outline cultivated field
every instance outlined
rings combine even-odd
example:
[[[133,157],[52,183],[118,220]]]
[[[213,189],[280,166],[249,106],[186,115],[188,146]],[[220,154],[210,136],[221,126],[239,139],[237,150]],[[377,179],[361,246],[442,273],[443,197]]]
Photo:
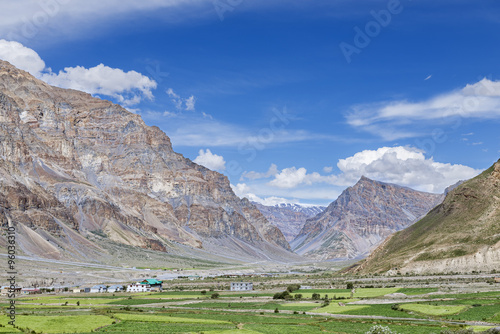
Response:
[[[261,333],[265,334],[352,333],[365,333],[378,324],[398,333],[445,333],[468,330],[478,332],[485,331],[500,325],[500,292],[497,285],[491,283],[472,293],[463,293],[461,288],[415,287],[357,287],[353,293],[351,289],[323,289],[295,290],[282,299],[275,299],[287,288],[242,292],[198,290],[183,291],[181,286],[175,284],[175,289],[158,293],[71,294],[24,296],[17,299],[16,329],[8,325],[6,315],[1,318],[0,333],[85,333],[98,332],[121,333],[181,333],[242,334]],[[8,304],[4,300],[1,305],[4,313]]]

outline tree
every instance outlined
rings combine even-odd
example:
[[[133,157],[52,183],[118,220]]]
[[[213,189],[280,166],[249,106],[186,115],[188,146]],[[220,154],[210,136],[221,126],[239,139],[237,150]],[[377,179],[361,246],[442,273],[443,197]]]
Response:
[[[206,290],[202,290],[201,293],[202,295],[206,295],[207,293],[207,291]]]
[[[220,294],[216,292],[212,294],[211,297],[212,299],[216,299],[219,298]]]
[[[320,298],[320,294],[318,293],[313,293],[312,295],[312,299],[315,300],[319,300]]]
[[[294,298],[297,299],[302,299],[303,295],[301,294],[295,294]]]
[[[285,291],[280,293],[280,292],[274,294],[273,299],[288,299],[292,298],[290,294],[286,289]]]
[[[76,304],[78,306],[80,306],[80,302],[78,300]]]
[[[292,284],[287,287],[287,291],[290,293],[292,292],[300,289],[300,285],[298,284]]]
[[[279,313],[279,311],[277,307],[274,311],[274,313]]]
[[[347,289],[351,290],[354,289],[354,284],[352,282],[348,282],[347,285]]]

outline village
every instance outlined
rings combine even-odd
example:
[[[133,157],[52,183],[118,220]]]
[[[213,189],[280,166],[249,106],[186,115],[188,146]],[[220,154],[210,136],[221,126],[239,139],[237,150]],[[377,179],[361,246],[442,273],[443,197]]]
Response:
[[[124,285],[120,284],[116,284],[108,285],[104,284],[86,285],[74,287],[25,287],[1,286],[0,291],[0,295],[6,296],[13,293],[16,295],[29,295],[47,293],[105,293],[128,292],[132,293],[151,292],[163,292],[164,281],[153,278],[148,278],[136,282]],[[230,282],[228,287],[230,291],[253,291],[253,282],[240,282]],[[188,280],[203,279],[205,277],[196,276],[180,276],[179,278],[190,279]],[[224,275],[223,278],[235,278],[240,277],[239,275]],[[241,275],[245,277],[249,275]]]

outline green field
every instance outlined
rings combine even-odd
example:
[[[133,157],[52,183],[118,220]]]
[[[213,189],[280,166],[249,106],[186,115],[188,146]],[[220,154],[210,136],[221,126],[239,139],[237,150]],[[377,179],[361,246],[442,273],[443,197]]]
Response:
[[[20,315],[16,317],[16,325],[21,328],[31,330],[36,332],[51,333],[60,333],[64,332],[69,333],[87,333],[101,327],[113,324],[113,319],[107,316],[97,315],[67,316],[48,316],[50,315],[38,316]],[[1,318],[0,323],[4,326],[6,326],[8,321],[6,318]]]
[[[405,311],[416,312],[422,314],[432,316],[444,316],[457,314],[463,311],[468,308],[468,306],[462,305],[441,305],[437,306],[425,304],[405,304],[400,307]]]
[[[458,293],[428,294],[438,290],[434,288],[358,288],[350,300],[351,291],[345,289],[297,290],[292,295],[302,293],[302,299],[273,299],[274,292],[240,292],[218,291],[219,298],[211,299],[212,291],[202,295],[200,291],[169,291],[160,293],[79,295],[68,294],[58,295],[26,296],[18,299],[16,325],[25,333],[84,333],[99,332],[132,334],[149,333],[188,333],[283,334],[364,333],[376,324],[386,326],[397,333],[438,334],[445,328],[458,330],[475,325],[474,330],[478,332],[488,329],[488,324],[500,324],[500,295],[498,291],[462,294]],[[20,332],[10,327],[0,327],[0,333]],[[387,294],[405,293],[401,299],[388,299]],[[463,321],[480,321],[487,324],[479,326],[474,323],[459,325]],[[312,293],[319,293],[322,300],[311,300]],[[2,317],[1,326],[7,326],[7,317]],[[411,296],[427,301],[413,302]],[[3,313],[8,304],[1,303]],[[325,305],[325,294],[330,299]],[[360,300],[364,304],[351,304]],[[81,306],[75,306],[78,300]]]

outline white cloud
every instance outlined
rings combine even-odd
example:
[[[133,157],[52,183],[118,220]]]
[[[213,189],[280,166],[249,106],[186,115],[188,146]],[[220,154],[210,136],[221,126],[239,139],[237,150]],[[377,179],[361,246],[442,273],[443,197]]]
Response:
[[[280,173],[276,174],[274,179],[267,184],[273,187],[287,189],[299,188],[305,186],[323,183],[335,186],[350,186],[357,182],[363,175],[372,179],[410,187],[417,190],[440,193],[447,187],[461,180],[467,180],[482,172],[464,165],[435,162],[432,158],[427,159],[421,151],[415,148],[398,146],[400,147],[383,147],[376,150],[367,150],[357,153],[350,157],[339,160],[337,166],[340,170],[341,174],[321,175],[315,172],[308,174],[306,169],[293,167],[283,169]]]
[[[153,99],[153,95],[152,90],[156,88],[156,82],[141,74],[135,71],[126,72],[120,69],[112,68],[102,64],[88,69],[81,66],[72,67],[68,67],[58,73],[53,73],[50,68],[46,68],[45,62],[40,57],[37,52],[18,43],[4,40],[0,40],[0,58],[9,62],[19,68],[27,71],[36,77],[54,86],[79,90],[95,95],[104,95],[112,97],[125,106],[135,105],[141,102],[142,98]]]
[[[268,171],[264,173],[259,173],[254,171],[246,172],[243,173],[241,179],[248,178],[246,179],[253,180],[268,178],[274,176],[279,172],[276,164],[271,164],[271,165]]]
[[[195,109],[196,98],[192,95],[187,99],[185,101],[186,108],[184,109],[187,111],[194,111]]]
[[[217,19],[216,11],[210,12],[214,4],[209,0],[150,0],[146,1],[126,0],[108,0],[104,1],[98,0],[75,1],[63,0],[18,0],[14,1],[0,1],[0,36],[5,36],[9,39],[23,42],[37,38],[53,42],[64,38],[87,37],[92,33],[102,33],[106,31],[106,27],[116,23],[116,21],[127,21],[131,16],[135,18],[144,13],[152,13],[149,15],[158,15],[160,22],[166,22],[175,23],[210,15]],[[59,38],[49,38],[55,36]]]
[[[135,71],[126,72],[120,69],[112,68],[102,64],[88,69],[81,66],[73,67],[68,67],[58,73],[45,73],[40,76],[41,79],[54,86],[79,90],[95,95],[96,94],[110,96],[116,98],[118,102],[126,106],[133,105],[140,103],[142,98],[153,99],[153,95],[152,90],[157,87],[156,82],[145,76]]]
[[[258,184],[254,183],[250,184],[244,183],[240,183],[231,186],[236,195],[242,198],[245,197],[252,201],[260,203],[264,205],[273,205],[281,203],[291,203],[303,205],[327,205],[337,198],[341,192],[341,189],[337,189],[337,187],[316,185],[294,189],[275,188],[266,184]]]
[[[202,150],[199,151],[199,155],[195,158],[194,162],[207,168],[212,170],[219,171],[224,171],[225,169],[225,163],[226,163],[223,157],[212,153],[208,148],[206,151]]]
[[[414,137],[422,134],[410,130],[406,127],[410,125],[431,123],[435,128],[436,120],[444,122],[455,121],[457,117],[482,119],[492,119],[500,118],[500,81],[493,81],[485,78],[478,82],[467,86],[461,89],[442,94],[420,102],[412,102],[405,100],[358,105],[352,107],[350,112],[347,116],[347,120],[350,125],[380,136],[387,140]]]
[[[170,97],[172,102],[177,110],[195,111],[195,107],[196,99],[192,94],[189,98],[184,99],[179,96],[172,88],[169,88],[166,92],[169,97]]]
[[[35,51],[31,49],[26,47],[19,43],[14,41],[7,41],[3,39],[0,39],[0,59],[7,61],[18,68],[28,72],[35,76],[39,76],[45,68],[45,63]]]
[[[331,167],[327,166],[329,167],[324,167],[323,170],[325,173],[331,173],[333,171],[333,167]]]
[[[269,185],[280,188],[291,189],[289,188],[294,188],[300,185],[310,185],[316,183],[333,183],[336,177],[332,175],[333,176],[323,176],[316,172],[310,173],[312,174],[307,174],[307,170],[304,168],[300,168],[292,167],[283,169],[279,174],[276,174],[274,179],[268,183]]]
[[[338,185],[350,185],[357,181],[362,175],[373,179],[410,187],[419,190],[440,193],[447,187],[455,183],[460,180],[466,180],[478,175],[481,171],[463,165],[435,162],[432,158],[426,159],[422,151],[409,147],[403,147],[383,147],[376,150],[367,150],[357,153],[351,157],[339,160],[337,166],[342,172],[337,181]]]
[[[339,193],[330,189],[329,191],[318,190],[314,191],[295,191],[291,193],[287,190],[287,194],[292,196],[299,195],[303,199],[312,199],[321,204],[316,204],[304,203],[297,198],[291,198],[276,196],[266,196],[267,191],[261,187],[249,186],[244,183],[239,183],[236,185],[231,184],[231,187],[237,196],[241,198],[245,197],[251,201],[259,203],[268,206],[272,206],[283,203],[298,204],[303,206],[322,205],[328,204],[336,198],[338,197]],[[253,191],[262,191],[264,195],[260,196],[256,195]]]

